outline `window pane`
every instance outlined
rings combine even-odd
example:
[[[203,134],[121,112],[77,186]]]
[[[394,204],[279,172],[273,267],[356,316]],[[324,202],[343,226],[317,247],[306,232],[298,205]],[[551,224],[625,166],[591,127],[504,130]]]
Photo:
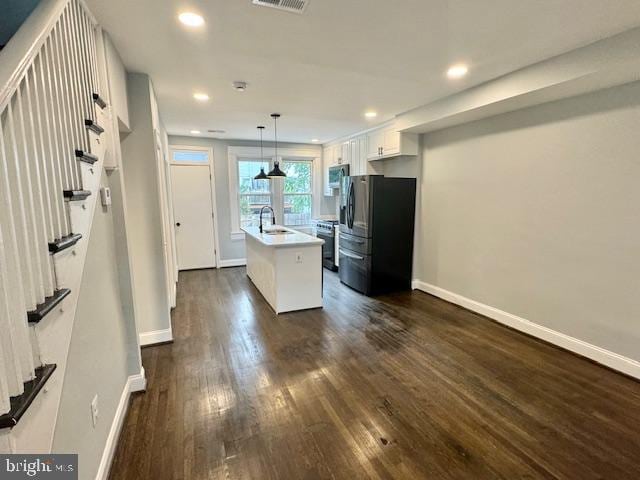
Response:
[[[270,193],[270,187],[269,180],[254,180],[254,177],[260,173],[260,169],[264,168],[265,172],[269,172],[269,163],[258,160],[240,160],[238,163],[238,168],[239,190],[240,194],[253,193]]]
[[[296,225],[307,225],[311,224],[312,202],[312,195],[290,195],[284,194],[284,215],[285,225],[295,226]]]
[[[271,195],[252,195],[240,194],[240,227],[259,226],[259,219],[260,211],[263,206],[271,206]],[[271,212],[266,210],[263,216],[263,223],[270,224],[271,220]]]
[[[308,161],[282,161],[282,167],[287,176],[286,176],[284,184],[284,193],[311,193],[312,189],[312,162]]]
[[[194,163],[202,163],[207,164],[209,161],[208,152],[204,151],[197,151],[184,150],[180,151],[173,151],[173,162]]]

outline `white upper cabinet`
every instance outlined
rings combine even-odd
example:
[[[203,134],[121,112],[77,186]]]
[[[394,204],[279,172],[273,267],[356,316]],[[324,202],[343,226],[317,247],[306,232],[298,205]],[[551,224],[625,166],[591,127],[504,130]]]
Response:
[[[381,157],[383,155],[384,139],[384,130],[375,130],[367,133],[367,157],[368,159]]]
[[[338,164],[350,164],[351,162],[350,142],[346,141],[336,147],[339,151]]]
[[[369,132],[367,135],[368,144],[367,155],[367,160],[373,160],[403,155],[412,156],[418,155],[418,138],[417,134],[399,132],[393,127],[385,127]]]

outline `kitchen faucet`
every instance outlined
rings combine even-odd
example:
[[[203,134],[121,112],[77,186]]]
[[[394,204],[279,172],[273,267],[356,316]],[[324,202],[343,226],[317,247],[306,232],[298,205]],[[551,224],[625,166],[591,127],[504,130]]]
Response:
[[[272,225],[274,225],[275,227],[276,222],[275,213],[272,207],[270,206],[263,206],[260,211],[260,215],[259,220],[260,218],[259,229],[260,233],[263,233],[263,226],[262,219],[263,211],[266,209],[270,209],[272,214]]]

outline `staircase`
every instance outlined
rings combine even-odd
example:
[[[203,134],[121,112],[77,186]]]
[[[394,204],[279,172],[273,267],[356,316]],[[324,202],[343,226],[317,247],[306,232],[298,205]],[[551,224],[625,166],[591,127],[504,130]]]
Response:
[[[102,171],[102,161],[110,145],[113,124],[107,99],[104,58],[97,24],[80,0],[44,0],[0,54],[0,64],[13,70],[0,73],[0,102],[0,452],[50,452],[60,398],[86,252]]]

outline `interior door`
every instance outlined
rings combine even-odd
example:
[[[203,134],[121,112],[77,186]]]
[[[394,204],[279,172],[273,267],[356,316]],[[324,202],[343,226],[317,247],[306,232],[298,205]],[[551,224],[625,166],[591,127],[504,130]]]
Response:
[[[211,268],[216,267],[215,241],[213,217],[212,196],[209,165],[171,165],[171,173],[178,265],[180,270]]]

